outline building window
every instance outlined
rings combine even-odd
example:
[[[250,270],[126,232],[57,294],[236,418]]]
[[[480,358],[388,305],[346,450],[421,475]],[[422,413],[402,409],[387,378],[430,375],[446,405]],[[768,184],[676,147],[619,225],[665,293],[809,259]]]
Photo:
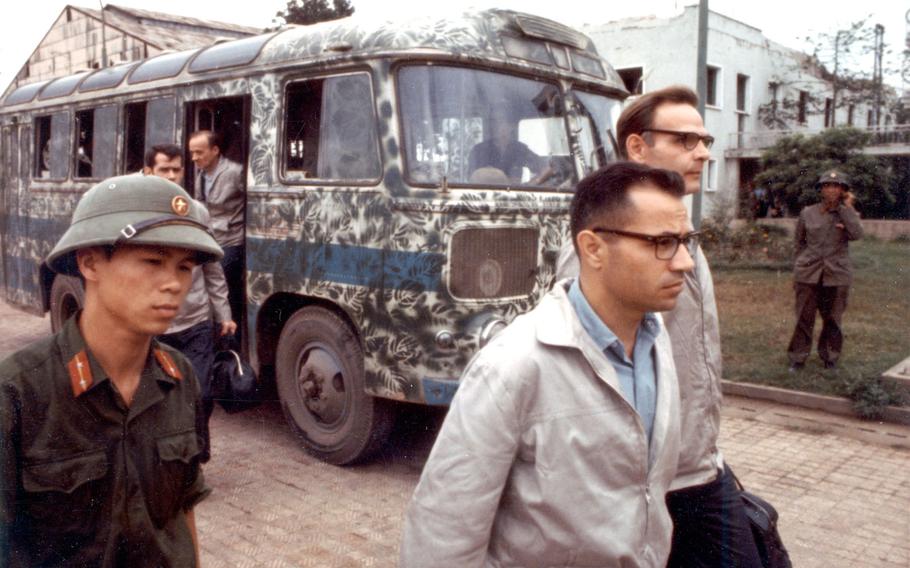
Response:
[[[634,67],[632,68],[618,69],[617,72],[622,80],[627,90],[633,95],[639,95],[643,93],[643,67]]]
[[[706,105],[718,107],[720,106],[720,68],[711,65],[707,65],[707,70]]]
[[[809,96],[807,91],[798,91],[799,95],[798,108],[798,122],[804,125],[807,121],[807,117],[808,105]]]
[[[854,115],[855,107],[852,103],[848,107],[847,125],[849,126],[853,126],[854,124]]]
[[[705,191],[713,192],[717,190],[717,180],[718,170],[717,160],[713,159],[709,159],[707,165],[707,174],[705,182]]]
[[[736,110],[744,113],[748,112],[749,104],[749,88],[750,80],[749,76],[741,74],[737,74],[736,91]]]
[[[826,98],[825,103],[824,126],[827,128],[833,126],[833,100],[830,98]]]
[[[874,126],[874,113],[872,109],[867,110],[867,126]]]

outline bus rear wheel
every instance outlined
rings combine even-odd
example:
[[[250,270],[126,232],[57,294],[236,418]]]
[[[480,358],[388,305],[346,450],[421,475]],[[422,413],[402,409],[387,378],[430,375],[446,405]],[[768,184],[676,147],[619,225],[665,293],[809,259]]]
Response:
[[[84,305],[84,289],[80,280],[75,277],[57,274],[53,282],[50,294],[50,310],[52,331],[55,333],[60,330],[64,323]]]
[[[318,306],[308,306],[297,311],[284,326],[279,339],[276,362],[277,389],[286,419],[308,452],[321,460],[337,465],[346,465],[367,459],[377,451],[387,439],[393,423],[394,415],[390,401],[370,396],[364,391],[364,354],[356,333],[346,321],[334,312]]]

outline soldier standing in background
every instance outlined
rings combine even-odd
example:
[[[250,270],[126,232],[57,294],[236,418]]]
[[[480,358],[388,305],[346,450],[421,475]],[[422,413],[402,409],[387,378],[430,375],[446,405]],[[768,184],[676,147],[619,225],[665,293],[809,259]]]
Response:
[[[797,372],[803,368],[810,352],[816,311],[822,316],[823,324],[817,348],[825,369],[835,368],[842,350],[843,338],[841,323],[852,281],[852,266],[848,252],[849,241],[860,239],[863,233],[859,215],[853,207],[854,199],[847,177],[836,169],[822,174],[815,186],[821,191],[822,202],[803,208],[798,221],[795,235],[796,253],[794,269],[795,308],[797,323],[788,348],[789,372]]]

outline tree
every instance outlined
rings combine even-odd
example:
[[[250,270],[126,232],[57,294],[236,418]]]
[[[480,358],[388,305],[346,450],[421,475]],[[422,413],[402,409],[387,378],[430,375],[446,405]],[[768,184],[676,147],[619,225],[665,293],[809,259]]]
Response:
[[[870,142],[871,134],[848,126],[824,130],[819,135],[807,136],[800,134],[784,137],[762,154],[761,162],[763,171],[755,177],[754,184],[768,190],[773,200],[784,205],[789,214],[797,214],[803,207],[818,202],[819,196],[814,184],[825,170],[836,168],[846,174],[851,181],[852,190],[856,197],[856,208],[867,218],[878,218],[894,216],[895,198],[890,189],[893,168],[884,160],[862,153],[862,149]]]
[[[288,0],[285,10],[277,12],[273,21],[279,26],[286,24],[311,25],[319,22],[330,21],[350,16],[355,12],[350,0],[332,0],[332,6],[329,6],[328,0]]]
[[[800,113],[815,114],[830,112],[827,126],[836,126],[837,109],[861,105],[874,106],[877,98],[891,93],[883,93],[882,83],[872,70],[876,68],[875,52],[881,45],[881,31],[866,18],[850,24],[847,28],[823,33],[805,39],[812,47],[812,54],[798,58],[795,63],[772,81],[772,90],[776,91],[771,101],[758,108],[758,117],[766,127],[774,129],[787,129],[793,124],[800,123]],[[827,92],[819,93],[818,82],[804,78],[805,74],[824,81],[830,86],[830,99]],[[796,90],[803,92],[803,100],[786,95]],[[883,70],[887,75],[897,70],[889,67]],[[891,53],[881,48],[883,56]],[[776,92],[782,95],[779,101]]]

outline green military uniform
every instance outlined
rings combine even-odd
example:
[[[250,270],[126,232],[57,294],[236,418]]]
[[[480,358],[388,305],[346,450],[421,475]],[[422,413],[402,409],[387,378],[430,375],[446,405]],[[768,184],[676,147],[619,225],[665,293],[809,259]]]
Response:
[[[0,567],[169,567],[180,568],[196,566],[194,539],[186,515],[207,493],[198,459],[201,450],[196,431],[197,416],[201,413],[199,387],[190,364],[176,351],[149,338],[150,343],[136,390],[129,406],[88,347],[79,326],[82,312],[69,320],[57,334],[20,351],[0,363]],[[74,212],[72,222],[45,261],[56,273],[80,275],[76,252],[87,247],[131,245],[184,248],[196,252],[198,262],[217,260],[223,255],[187,193],[174,183],[156,177],[125,176],[104,180],[84,194]],[[84,313],[102,309],[91,303]]]
[[[177,567],[195,566],[194,547],[184,514],[208,494],[197,458],[200,450],[195,428],[199,389],[191,367],[177,351],[154,342],[132,404],[128,407],[85,345],[74,316],[56,335],[26,348],[0,363],[0,415],[2,422],[0,496],[0,566]]]

